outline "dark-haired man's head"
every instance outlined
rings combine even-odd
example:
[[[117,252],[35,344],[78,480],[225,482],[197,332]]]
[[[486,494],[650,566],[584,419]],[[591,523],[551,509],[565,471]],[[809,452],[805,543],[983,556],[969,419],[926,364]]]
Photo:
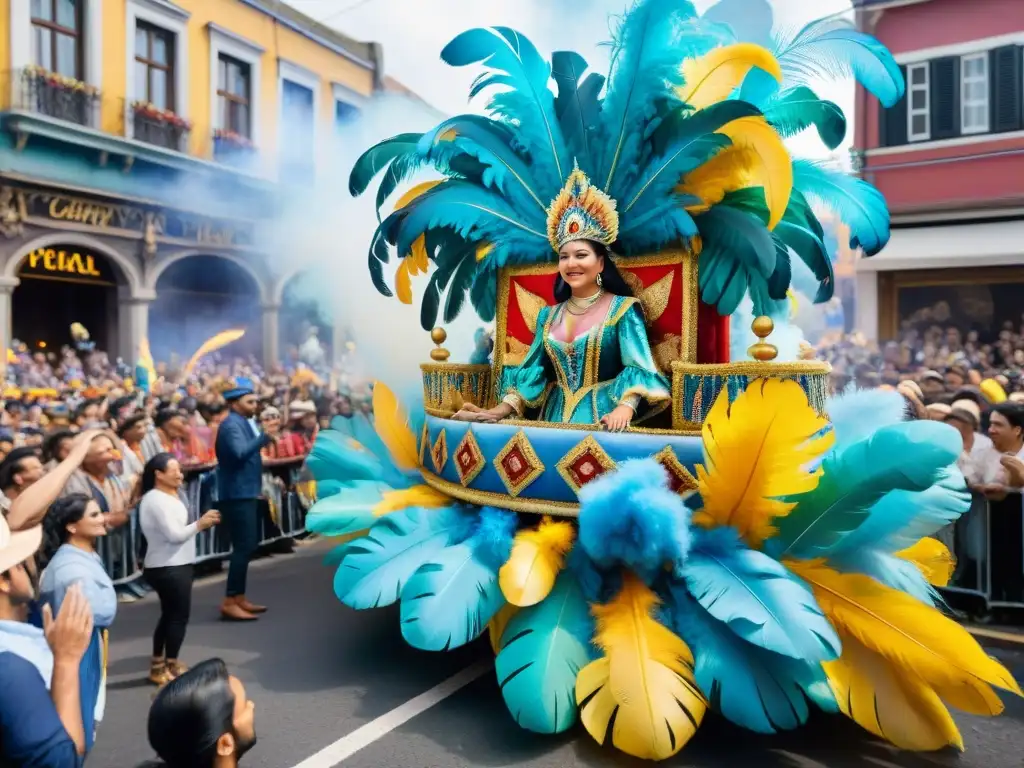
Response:
[[[0,464],[0,489],[8,499],[14,499],[29,486],[40,479],[44,473],[44,468],[36,449],[27,447],[13,449]]]
[[[185,416],[179,409],[170,407],[160,409],[154,417],[154,426],[162,431],[172,439],[182,439],[188,436],[188,425]]]
[[[148,717],[148,736],[151,747],[169,768],[234,768],[245,753],[255,745],[254,705],[247,697],[242,683],[230,673],[221,659],[211,659],[196,666],[167,684],[155,698]]]
[[[146,434],[148,418],[144,412],[138,412],[129,416],[122,421],[118,430],[118,434],[121,439],[130,445],[134,446],[141,442]]]
[[[53,461],[60,462],[65,460],[71,451],[74,437],[74,433],[69,430],[62,430],[52,433],[45,438],[43,446],[43,459],[46,461]]]
[[[1019,453],[1024,445],[1024,406],[1017,403],[1007,401],[993,407],[989,422],[989,435],[996,449],[1002,453]]]
[[[89,425],[99,421],[102,400],[95,399],[91,399],[83,402],[76,408],[73,419],[74,423],[80,428],[85,428]]]

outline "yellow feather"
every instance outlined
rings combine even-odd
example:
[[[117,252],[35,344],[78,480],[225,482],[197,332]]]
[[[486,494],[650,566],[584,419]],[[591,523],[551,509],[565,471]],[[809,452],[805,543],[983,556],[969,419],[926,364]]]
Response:
[[[579,672],[576,685],[576,697],[582,722],[597,743],[604,743],[613,717],[612,742],[618,749],[641,759],[661,760],[676,754],[694,735],[706,712],[708,703],[694,681],[692,653],[683,640],[653,619],[651,614],[659,602],[657,596],[632,574],[628,574],[620,593],[609,604],[591,606],[597,622],[595,642],[604,652],[604,657],[589,664]]]
[[[846,633],[840,633],[844,653],[839,659],[822,664],[840,711],[874,735],[884,739],[901,749],[916,751],[935,751],[951,745],[963,751],[962,737],[951,715],[936,693],[915,674],[903,674],[885,658],[869,650]]]
[[[450,505],[453,499],[427,485],[420,484],[406,489],[385,491],[382,494],[382,499],[374,508],[372,513],[376,516],[381,516],[411,507],[438,508]]]
[[[507,602],[491,620],[488,624],[489,639],[494,654],[497,655],[501,649],[500,641],[509,622],[514,615],[518,612],[519,608]]]
[[[477,246],[475,253],[475,257],[477,262],[483,261],[491,252],[493,249],[493,245],[489,243],[482,243]]]
[[[677,95],[686,104],[696,110],[702,109],[728,98],[741,83],[752,68],[757,67],[770,74],[781,84],[783,77],[780,65],[771,52],[760,46],[748,42],[718,47],[699,57],[685,60],[681,68],[685,84],[677,89]]]
[[[813,410],[800,386],[794,380],[754,380],[730,407],[727,392],[723,391],[716,400],[703,425],[704,464],[697,467],[697,479],[704,506],[693,520],[704,527],[733,526],[755,548],[776,532],[771,520],[787,514],[795,505],[779,498],[814,490],[820,473],[809,473],[803,468],[830,449],[834,439],[831,432],[812,439],[814,435],[827,426],[827,421]]]
[[[403,208],[420,196],[430,190],[442,183],[444,179],[423,182],[412,187],[399,198],[395,205],[395,211]]]
[[[396,294],[401,303],[408,304],[412,304],[412,291],[410,269],[410,258],[403,258],[396,272]]]
[[[902,592],[888,587],[862,574],[840,573],[816,561],[786,561],[787,567],[810,584],[818,604],[836,628],[852,637],[869,649],[888,659],[901,675],[917,675],[947,704],[972,714],[997,715],[1003,708],[991,685],[1023,696],[1019,685],[1005,668],[985,652],[964,628],[935,609]]]
[[[550,592],[557,576],[563,567],[565,556],[571,548],[575,537],[575,530],[572,524],[563,521],[555,522],[546,516],[537,529],[525,529],[517,534],[510,556],[499,572],[499,583],[506,600],[515,606],[526,607],[540,603]]]
[[[793,186],[793,175],[791,158],[780,136],[763,117],[743,117],[728,123],[717,132],[729,137],[733,143],[709,161],[687,175],[676,189],[681,193],[695,195],[704,200],[703,205],[687,206],[691,212],[701,212],[720,202],[726,193],[753,186],[763,187],[769,214],[768,228],[773,229],[785,213]]]
[[[936,539],[929,537],[925,537],[912,546],[897,553],[898,557],[914,564],[921,572],[929,583],[938,587],[947,587],[956,566],[956,559],[945,545]]]
[[[401,303],[412,304],[412,276],[427,273],[429,268],[429,259],[426,248],[425,235],[421,235],[414,242],[408,255],[403,258],[396,272],[396,293]]]
[[[381,382],[374,382],[372,401],[375,429],[378,435],[387,448],[397,467],[404,471],[416,470],[420,466],[416,443],[416,438],[410,429],[408,416],[393,391]]]
[[[186,378],[192,371],[201,359],[208,354],[224,347],[231,343],[240,339],[245,335],[245,329],[232,329],[217,334],[205,341],[190,359],[183,370],[183,374]],[[151,384],[155,383],[155,378],[151,380]]]

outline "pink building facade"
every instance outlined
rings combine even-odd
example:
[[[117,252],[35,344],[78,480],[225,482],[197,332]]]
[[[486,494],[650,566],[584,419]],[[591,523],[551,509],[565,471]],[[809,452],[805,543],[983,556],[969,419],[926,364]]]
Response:
[[[854,160],[862,176],[883,191],[892,212],[892,240],[882,252],[857,264],[857,325],[867,336],[882,340],[896,337],[906,319],[941,301],[950,307],[951,323],[969,327],[987,336],[1012,319],[1019,326],[1024,308],[1024,0],[855,0],[858,26],[887,45],[902,68],[907,84],[905,98],[887,110],[858,87],[854,123]]]

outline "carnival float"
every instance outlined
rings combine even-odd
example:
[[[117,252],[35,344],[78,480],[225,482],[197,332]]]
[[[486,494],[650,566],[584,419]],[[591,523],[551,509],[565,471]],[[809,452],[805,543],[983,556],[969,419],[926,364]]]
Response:
[[[640,758],[659,760],[673,756],[693,737],[709,709],[758,734],[796,729],[815,708],[850,717],[872,734],[910,751],[964,746],[947,706],[977,715],[997,715],[1003,706],[997,691],[1021,694],[1013,677],[944,612],[937,591],[951,575],[952,555],[931,535],[967,511],[969,498],[956,465],[960,437],[943,423],[904,421],[903,399],[893,392],[829,393],[827,363],[777,360],[770,338],[773,314],[786,300],[793,262],[800,259],[819,280],[818,302],[831,299],[833,276],[816,210],[831,210],[849,226],[852,246],[874,255],[889,239],[889,216],[882,196],[866,182],[819,163],[791,158],[782,140],[810,127],[833,149],[847,130],[843,111],[811,91],[815,77],[853,74],[887,106],[903,97],[900,69],[880,43],[837,19],[812,23],[792,37],[749,42],[721,17],[744,4],[725,0],[702,17],[684,0],[640,0],[618,21],[608,76],[589,72],[580,54],[556,51],[548,63],[525,37],[509,28],[474,29],[457,36],[441,53],[450,66],[483,65],[470,97],[490,90],[489,114],[454,116],[427,133],[401,134],[368,149],[351,170],[350,191],[361,195],[378,175],[379,225],[369,250],[369,273],[378,291],[392,296],[384,266],[398,253],[394,293],[408,304],[417,275],[428,281],[421,305],[421,322],[438,347],[422,366],[423,403],[401,403],[396,394],[407,382],[375,383],[372,420],[321,430],[308,463],[318,485],[308,529],[345,540],[330,554],[337,597],[355,610],[399,604],[401,635],[418,650],[447,651],[489,635],[501,694],[518,725],[536,733],[562,733],[579,722],[593,738]],[[591,329],[557,338],[573,311],[559,264],[581,239],[627,286],[606,300],[607,310]],[[486,344],[469,363],[450,361],[442,326],[470,307],[494,328],[490,360]],[[729,317],[747,295],[754,302],[756,343],[745,360],[729,359]],[[381,208],[425,168],[437,176],[402,193],[390,212]],[[607,429],[609,412],[633,414],[625,431]]]

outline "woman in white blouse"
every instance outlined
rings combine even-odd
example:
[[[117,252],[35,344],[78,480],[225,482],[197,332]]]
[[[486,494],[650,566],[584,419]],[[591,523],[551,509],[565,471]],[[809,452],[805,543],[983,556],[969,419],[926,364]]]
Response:
[[[184,479],[179,463],[171,453],[160,453],[150,459],[143,470],[139,519],[146,542],[144,561],[144,577],[160,597],[161,615],[153,635],[153,653],[149,681],[159,686],[183,673],[187,669],[178,662],[179,653],[185,636],[190,614],[194,565],[196,558],[195,537],[198,532],[220,523],[220,514],[214,510],[208,511],[196,522],[188,523],[188,511],[178,494]]]

